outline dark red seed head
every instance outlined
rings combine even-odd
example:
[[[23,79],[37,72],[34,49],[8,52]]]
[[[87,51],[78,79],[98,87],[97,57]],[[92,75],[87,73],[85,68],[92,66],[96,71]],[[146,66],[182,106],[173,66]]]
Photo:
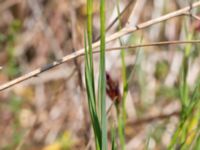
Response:
[[[106,72],[106,92],[108,96],[109,96],[111,100],[117,103],[120,103],[121,99],[121,96],[119,88],[119,84],[118,82],[113,80],[109,74],[110,73]]]

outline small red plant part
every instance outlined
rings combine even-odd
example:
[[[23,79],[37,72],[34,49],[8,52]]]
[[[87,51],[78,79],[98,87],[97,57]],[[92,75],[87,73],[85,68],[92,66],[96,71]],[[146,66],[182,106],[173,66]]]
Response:
[[[119,88],[119,83],[118,81],[114,81],[111,77],[107,71],[106,74],[106,92],[107,94],[113,102],[118,103],[116,104],[120,103],[121,100],[121,96]]]
[[[199,32],[200,30],[200,21],[198,20],[196,20],[193,24],[194,31]]]
[[[192,30],[194,30],[196,32],[200,32],[200,20],[198,19],[194,20],[192,23]],[[197,16],[199,19],[200,15],[197,15]]]

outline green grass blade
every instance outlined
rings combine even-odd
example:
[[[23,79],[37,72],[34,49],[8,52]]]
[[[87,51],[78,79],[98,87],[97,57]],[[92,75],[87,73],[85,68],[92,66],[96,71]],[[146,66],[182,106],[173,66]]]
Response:
[[[103,150],[107,150],[107,125],[106,108],[106,81],[105,74],[106,76],[105,69],[105,0],[101,0],[100,3],[100,37],[101,35],[100,42],[100,58],[99,75],[99,84],[98,97],[99,103],[101,106],[101,112],[100,110],[101,118],[101,127],[102,135],[101,139],[102,143],[102,148]]]
[[[124,122],[122,114],[118,113],[118,130],[119,138],[121,146],[121,149],[124,150],[125,150],[125,139],[124,126]]]
[[[93,0],[87,0],[87,18],[88,16],[87,23],[87,38],[88,42],[89,56],[89,63],[91,71],[90,72],[91,76],[91,80],[93,89],[94,96],[95,94],[95,87],[94,80],[95,82],[94,77],[93,61],[92,43],[92,34],[93,30],[92,29],[93,25],[92,27],[93,21]],[[94,98],[95,102],[96,104],[96,98]]]
[[[122,150],[125,150],[125,135],[124,131],[126,120],[126,110],[125,106],[126,102],[126,98],[128,90],[128,85],[126,69],[125,58],[125,50],[123,49],[121,49],[120,56],[121,54],[122,71],[123,90],[122,99],[122,112],[118,112],[123,114],[118,114],[118,127],[119,137],[121,145]],[[122,29],[122,25],[120,15],[119,0],[116,0],[117,5],[117,9],[119,25],[119,29]],[[120,45],[122,46],[124,42],[123,42],[121,38],[119,38]],[[119,107],[121,106],[116,106]]]
[[[114,124],[111,129],[111,138],[112,146],[112,150],[117,150],[116,139],[116,133],[115,135],[116,132],[114,126]]]
[[[90,114],[90,116],[92,124],[95,137],[96,149],[99,150],[101,149],[101,130],[99,120],[97,116],[95,100],[95,95],[93,85],[94,82],[92,76],[92,72],[93,74],[91,67],[90,56],[88,52],[86,33],[86,31],[84,35],[85,47],[85,73],[86,89],[88,97],[88,106]]]

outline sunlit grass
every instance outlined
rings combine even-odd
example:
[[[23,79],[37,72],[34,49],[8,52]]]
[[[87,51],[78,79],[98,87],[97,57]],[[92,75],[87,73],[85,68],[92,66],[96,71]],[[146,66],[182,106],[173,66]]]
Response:
[[[98,93],[98,103],[97,101],[95,91],[94,69],[93,66],[92,45],[92,13],[93,2],[92,0],[88,0],[87,3],[87,11],[88,15],[87,28],[87,33],[85,33],[85,54],[86,52],[85,59],[85,78],[87,91],[88,99],[88,103],[90,114],[91,120],[93,127],[95,137],[96,149],[101,149],[106,150],[107,148],[107,126],[106,107],[106,88],[105,67],[105,1],[103,0],[100,1],[100,25],[101,23],[100,32],[100,61],[99,72]]]
[[[184,56],[183,57],[183,61],[180,79],[180,95],[181,111],[179,124],[173,136],[170,144],[168,149],[172,150],[177,148],[185,150],[189,149],[193,149],[199,145],[199,141],[196,139],[199,139],[198,128],[200,116],[199,115],[200,111],[199,109],[200,103],[199,99],[200,99],[199,91],[200,87],[200,83],[199,81],[197,82],[193,91],[191,91],[187,82],[187,78],[189,70],[189,64],[192,53],[193,46],[191,44],[187,44],[183,52]],[[195,38],[194,34],[186,29],[186,36],[188,40]]]

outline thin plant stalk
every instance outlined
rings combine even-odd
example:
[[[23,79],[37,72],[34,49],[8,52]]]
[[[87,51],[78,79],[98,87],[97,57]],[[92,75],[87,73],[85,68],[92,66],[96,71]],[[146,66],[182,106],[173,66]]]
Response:
[[[107,125],[106,108],[106,79],[105,62],[105,26],[105,0],[100,0],[100,56],[99,73],[99,83],[98,88],[99,86],[98,93],[98,101],[99,107],[98,107],[100,111],[101,131],[101,140],[102,148],[103,150],[107,150]]]
[[[120,56],[121,54],[122,71],[123,90],[122,99],[122,106],[121,108],[123,109],[117,108],[118,112],[117,110],[118,122],[118,130],[119,136],[121,147],[122,150],[125,150],[125,133],[124,129],[125,131],[126,115],[126,110],[125,106],[126,102],[126,97],[128,89],[127,75],[126,71],[125,56],[125,50],[123,49],[121,49]],[[119,30],[123,29],[122,28],[122,25],[120,15],[119,0],[116,0],[117,6],[118,19],[119,25]],[[120,38],[119,37],[120,46],[124,45],[124,43],[122,39]],[[115,107],[120,107],[119,105]],[[122,110],[121,112],[119,111]]]
[[[94,76],[93,61],[92,42],[92,21],[93,5],[93,1],[91,0],[87,0],[87,12],[88,16],[87,25],[87,32],[84,33],[85,49],[85,74],[86,88],[88,99],[88,106],[90,114],[91,121],[94,133],[95,139],[96,150],[101,150],[102,148],[102,144],[101,139],[102,135],[101,134],[102,132],[97,110],[96,105],[95,85],[94,80]]]

